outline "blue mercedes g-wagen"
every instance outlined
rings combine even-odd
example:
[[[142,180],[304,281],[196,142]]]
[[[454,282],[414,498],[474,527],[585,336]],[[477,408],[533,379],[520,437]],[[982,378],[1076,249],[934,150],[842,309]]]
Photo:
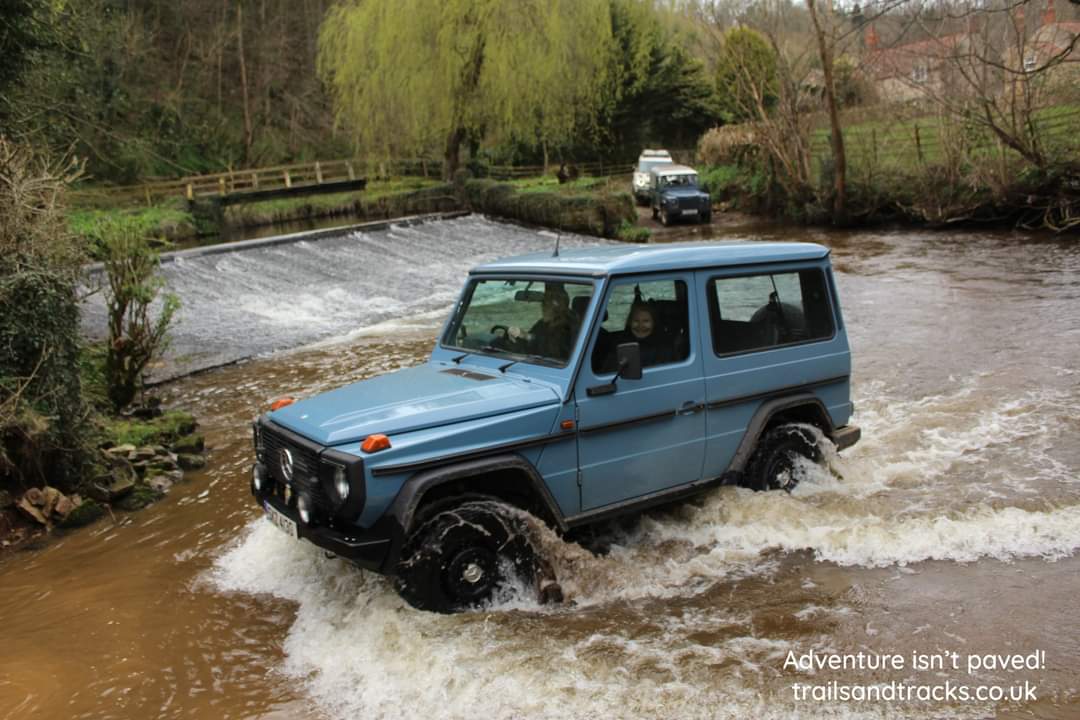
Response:
[[[850,352],[827,249],[816,244],[736,242],[711,244],[617,245],[526,255],[474,268],[429,360],[422,365],[355,383],[293,404],[282,400],[255,422],[252,491],[275,525],[359,566],[393,576],[401,596],[418,608],[448,612],[482,605],[511,574],[534,581],[541,597],[559,595],[550,570],[525,530],[525,511],[563,532],[677,499],[721,483],[789,491],[797,479],[798,456],[821,461],[821,435],[841,449],[856,443],[860,431],[850,423]]]

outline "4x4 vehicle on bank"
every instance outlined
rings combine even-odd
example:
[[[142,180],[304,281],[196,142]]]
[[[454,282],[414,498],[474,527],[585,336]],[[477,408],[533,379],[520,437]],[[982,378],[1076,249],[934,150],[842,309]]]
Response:
[[[658,219],[666,226],[681,218],[692,218],[704,224],[711,222],[711,197],[699,187],[697,172],[687,166],[669,164],[655,167],[650,171],[650,201],[653,219]]]
[[[650,172],[654,167],[674,163],[668,150],[658,149],[644,149],[640,155],[632,180],[632,189],[636,202],[640,205],[648,205],[650,197]]]
[[[850,423],[850,353],[827,248],[815,244],[738,242],[713,244],[615,245],[504,259],[474,268],[427,363],[359,382],[291,404],[281,401],[255,422],[252,491],[275,525],[363,568],[394,576],[399,593],[415,607],[444,612],[472,607],[489,600],[510,575],[550,582],[549,571],[524,524],[528,512],[562,532],[681,498],[718,484],[740,484],[759,490],[792,489],[800,457],[821,460],[818,439],[822,434],[842,449],[856,442],[860,431]]]

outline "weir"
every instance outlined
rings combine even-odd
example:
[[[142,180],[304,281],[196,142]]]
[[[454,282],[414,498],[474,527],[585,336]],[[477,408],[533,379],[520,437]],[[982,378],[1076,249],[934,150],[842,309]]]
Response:
[[[304,344],[363,332],[375,326],[385,326],[388,333],[423,326],[432,338],[472,266],[499,257],[554,248],[553,234],[472,216],[416,223],[377,223],[358,229],[314,232],[172,253],[161,266],[166,291],[178,295],[181,305],[170,334],[172,340],[163,365],[152,370],[151,379],[160,380]],[[85,301],[83,331],[92,338],[104,337],[107,325],[104,300],[99,292]],[[602,242],[594,238],[562,235],[562,247]]]

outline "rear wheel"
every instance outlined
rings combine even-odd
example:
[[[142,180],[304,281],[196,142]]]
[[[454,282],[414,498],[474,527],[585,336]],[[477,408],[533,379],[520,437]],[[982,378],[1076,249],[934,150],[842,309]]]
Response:
[[[799,458],[804,458],[816,463],[822,463],[823,457],[813,434],[807,427],[791,424],[776,426],[767,431],[759,441],[758,446],[746,467],[743,484],[747,487],[760,491],[780,489],[789,492],[798,484],[797,466]]]
[[[407,541],[397,570],[396,585],[399,594],[411,605],[419,609],[443,613],[451,613],[481,606],[491,601],[497,590],[515,577],[529,587],[535,587],[541,563],[529,537],[525,522],[507,507],[495,502],[467,502],[453,509],[440,512],[427,521]]]

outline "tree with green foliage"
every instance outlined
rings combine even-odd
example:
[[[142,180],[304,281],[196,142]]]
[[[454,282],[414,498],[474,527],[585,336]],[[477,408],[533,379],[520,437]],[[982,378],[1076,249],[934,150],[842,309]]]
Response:
[[[163,280],[155,274],[160,261],[146,235],[131,223],[117,223],[104,233],[105,254],[104,267],[108,282],[106,294],[109,333],[105,363],[105,373],[109,397],[115,409],[122,409],[133,401],[142,385],[142,375],[147,365],[165,349],[167,342],[167,330],[179,305],[176,295],[164,294],[157,318],[151,318],[151,309],[163,286]]]
[[[442,148],[445,175],[450,178],[460,165],[461,145],[474,140],[549,147],[568,143],[599,101],[611,37],[608,0],[345,0],[329,10],[320,30],[319,71],[333,93],[339,121],[349,128],[359,149],[373,158],[402,157]]]
[[[726,123],[737,123],[757,119],[775,106],[778,98],[777,53],[768,40],[758,32],[747,27],[738,27],[725,32],[723,42],[717,61],[716,82],[719,97],[720,111]]]
[[[681,37],[665,22],[664,10],[649,0],[611,0],[612,45],[603,104],[598,121],[601,141],[613,149],[615,156],[636,157],[641,148],[649,144],[669,145],[683,147],[693,145],[700,134],[719,120],[715,91],[702,63],[683,49]]]

